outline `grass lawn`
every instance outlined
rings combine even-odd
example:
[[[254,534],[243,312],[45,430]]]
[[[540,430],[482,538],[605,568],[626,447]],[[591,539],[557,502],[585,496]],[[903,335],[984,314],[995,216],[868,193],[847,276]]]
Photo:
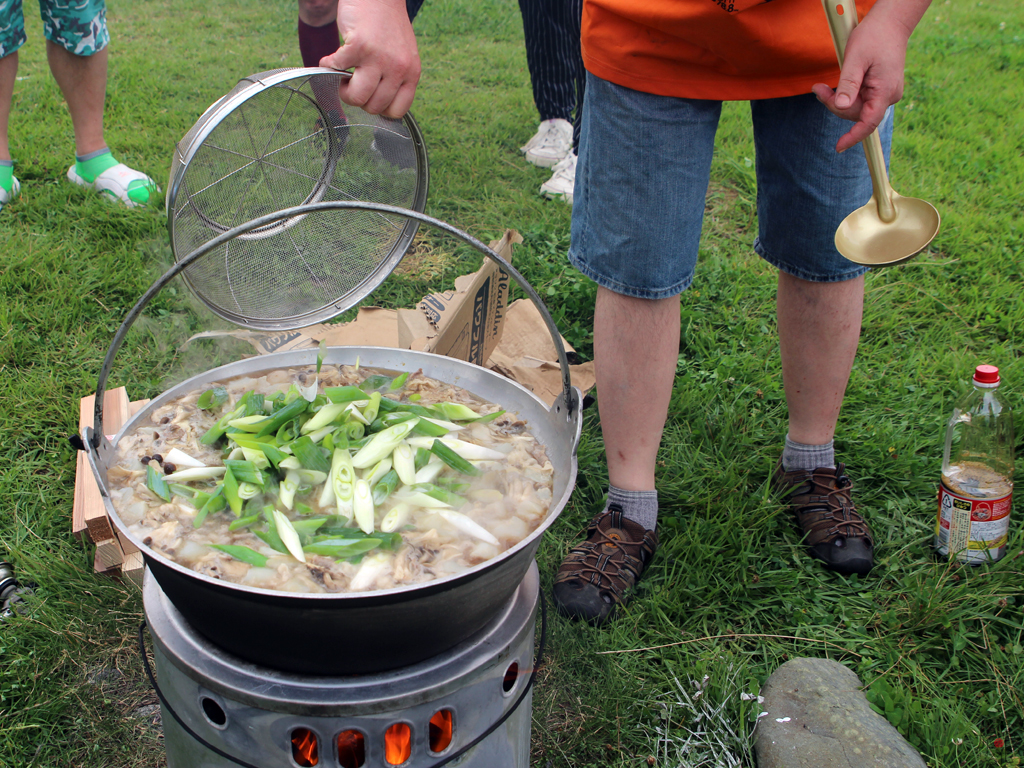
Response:
[[[877,565],[868,579],[844,578],[825,571],[805,554],[792,518],[769,494],[768,481],[786,429],[774,316],[775,276],[750,249],[757,222],[747,106],[728,104],[719,135],[697,279],[683,299],[678,375],[659,465],[662,547],[635,600],[609,628],[599,630],[551,617],[548,652],[534,700],[533,765],[543,767],[752,765],[752,734],[759,708],[747,699],[786,658],[817,655],[842,661],[860,676],[869,700],[935,766],[1014,766],[1024,754],[1024,527],[1018,510],[1006,559],[975,569],[936,561],[931,546],[944,419],[978,362],[1000,366],[1005,400],[1021,412],[1024,257],[1024,4],[936,0],[911,41],[905,97],[899,109],[891,179],[899,192],[934,202],[944,221],[932,248],[906,265],[869,274],[862,338],[837,435],[838,453],[856,478],[857,498],[877,537]],[[171,260],[163,211],[118,209],[65,181],[74,147],[69,117],[45,63],[41,23],[28,2],[28,35],[14,96],[10,138],[23,197],[0,213],[0,556],[38,586],[27,614],[0,622],[0,767],[114,768],[165,765],[162,744],[144,716],[156,699],[146,683],[134,641],[143,608],[135,588],[92,574],[93,550],[69,535],[76,455],[66,440],[77,429],[78,399],[93,390],[102,358],[122,317]],[[517,4],[511,0],[428,0],[415,24],[425,69],[413,111],[429,146],[431,185],[426,211],[486,241],[510,226],[525,235],[515,263],[549,302],[562,332],[584,357],[590,357],[594,287],[566,264],[570,207],[536,195],[547,173],[525,163],[517,151],[536,127]],[[106,117],[108,142],[121,160],[166,182],[173,147],[206,108],[248,73],[298,64],[294,1],[204,3],[197,0],[110,0],[111,64]],[[137,398],[150,397],[210,362],[179,350],[179,341],[202,325],[183,291],[171,287],[153,302],[120,354],[110,381]],[[606,481],[597,407],[586,411],[578,489],[537,555],[544,586],[601,501]],[[441,241],[439,265],[393,276],[373,300],[400,307],[476,265]]]

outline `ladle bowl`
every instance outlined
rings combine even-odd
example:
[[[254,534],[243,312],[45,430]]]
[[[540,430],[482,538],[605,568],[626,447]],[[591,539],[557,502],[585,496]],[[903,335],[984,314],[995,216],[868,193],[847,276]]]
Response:
[[[936,209],[928,202],[920,199],[904,197],[893,191],[890,198],[895,215],[892,221],[886,222],[881,219],[876,198],[872,197],[867,204],[854,211],[840,224],[835,236],[835,246],[844,257],[856,263],[874,267],[895,265],[909,260],[928,246],[939,230],[940,218]]]
[[[905,262],[926,248],[940,230],[940,216],[935,207],[925,200],[900,195],[893,190],[889,182],[881,143],[877,129],[862,141],[873,185],[873,195],[867,204],[849,214],[840,225],[835,236],[836,249],[846,258],[856,263],[872,267],[889,266]],[[822,0],[840,67],[843,63],[846,43],[857,22],[857,12],[854,0]]]

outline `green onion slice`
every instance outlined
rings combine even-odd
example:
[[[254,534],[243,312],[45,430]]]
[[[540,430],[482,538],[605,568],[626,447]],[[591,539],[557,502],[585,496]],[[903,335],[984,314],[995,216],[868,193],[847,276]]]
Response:
[[[163,474],[157,471],[152,460],[147,466],[147,487],[160,498],[169,502],[171,499],[171,492]]]
[[[268,561],[267,557],[246,546],[236,545],[210,545],[215,549],[219,550],[229,555],[235,559],[257,567],[265,567]]]

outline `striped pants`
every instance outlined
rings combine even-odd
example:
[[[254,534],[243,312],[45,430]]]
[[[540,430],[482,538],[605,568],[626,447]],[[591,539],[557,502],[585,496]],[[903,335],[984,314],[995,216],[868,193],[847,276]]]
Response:
[[[580,50],[580,31],[583,0],[519,0],[523,22],[527,59],[535,102],[542,121],[552,119],[566,119],[573,123],[573,146],[578,145],[585,82],[585,71]]]

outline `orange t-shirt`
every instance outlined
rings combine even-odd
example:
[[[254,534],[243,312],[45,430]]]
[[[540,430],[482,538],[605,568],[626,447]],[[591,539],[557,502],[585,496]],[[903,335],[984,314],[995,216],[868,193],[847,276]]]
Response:
[[[592,0],[585,0],[582,23],[582,54],[587,70],[601,78],[632,89],[653,94],[720,101],[773,98],[809,93],[813,84],[823,82],[835,87],[838,82],[839,68],[821,0]],[[857,0],[859,18],[863,18],[875,0]]]

